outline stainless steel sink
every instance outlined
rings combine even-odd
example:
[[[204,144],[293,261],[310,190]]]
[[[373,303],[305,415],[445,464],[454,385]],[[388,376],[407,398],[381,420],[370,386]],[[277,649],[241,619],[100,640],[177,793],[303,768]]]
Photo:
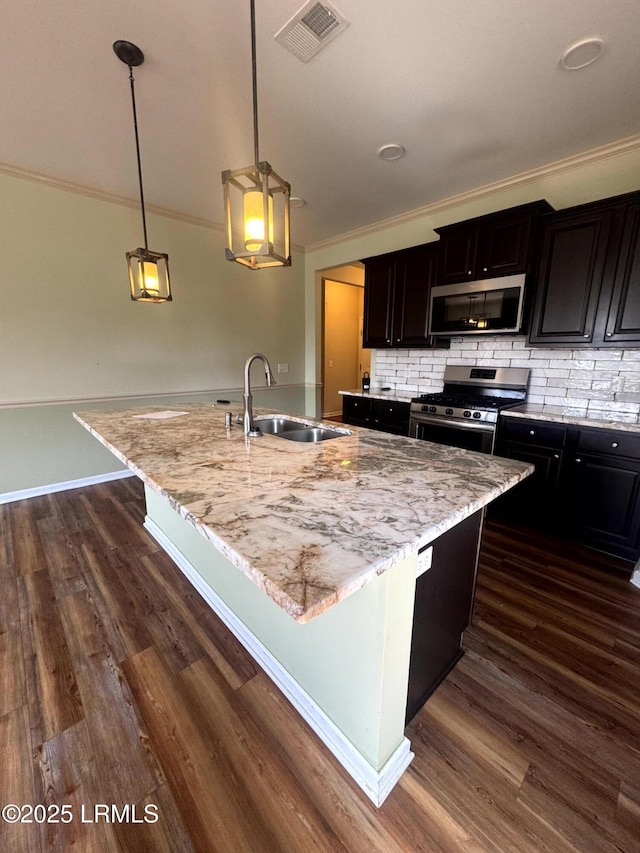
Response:
[[[288,430],[281,434],[281,437],[291,441],[308,442],[318,442],[333,438],[344,437],[347,433],[340,432],[329,428],[321,427],[310,427],[294,430]]]
[[[254,419],[254,425],[258,427],[264,434],[280,434],[286,431],[295,430],[299,430],[307,427],[307,424],[281,417],[274,417],[260,418],[258,417]]]
[[[316,425],[292,420],[283,416],[263,417],[257,416],[254,420],[254,425],[260,429],[263,433],[275,435],[282,438],[293,441],[313,443],[352,434],[347,430],[342,431],[322,425]]]

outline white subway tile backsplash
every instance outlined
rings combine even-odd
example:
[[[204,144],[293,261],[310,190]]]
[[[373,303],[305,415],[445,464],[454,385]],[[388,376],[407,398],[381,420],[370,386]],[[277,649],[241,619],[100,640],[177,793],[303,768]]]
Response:
[[[568,407],[596,413],[611,410],[622,415],[640,413],[640,350],[571,349],[529,348],[523,336],[491,336],[475,340],[464,337],[452,338],[450,350],[379,350],[376,354],[375,381],[378,386],[390,386],[399,394],[412,395],[441,390],[445,365],[450,364],[470,364],[480,366],[506,366],[528,368],[530,372],[529,402],[555,405],[564,411]]]

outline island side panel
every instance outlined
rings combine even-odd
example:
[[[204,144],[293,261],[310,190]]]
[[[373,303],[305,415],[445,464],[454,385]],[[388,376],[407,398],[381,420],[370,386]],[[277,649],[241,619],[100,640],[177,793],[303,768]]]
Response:
[[[148,517],[196,570],[204,581],[285,669],[347,739],[374,772],[378,772],[405,741],[404,734],[416,568],[416,552],[351,595],[308,623],[298,623],[268,597],[209,543],[159,495],[145,487]]]

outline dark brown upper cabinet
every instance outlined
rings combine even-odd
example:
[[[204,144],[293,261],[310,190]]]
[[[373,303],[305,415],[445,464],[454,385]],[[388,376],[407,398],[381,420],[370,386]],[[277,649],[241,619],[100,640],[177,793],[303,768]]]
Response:
[[[640,342],[640,198],[636,198],[626,206],[620,249],[616,265],[616,269],[608,311],[600,314],[596,332],[607,343],[618,345],[628,342],[636,343]]]
[[[365,275],[363,342],[364,348],[379,348],[402,347],[427,348],[436,346],[449,347],[449,340],[433,339],[428,333],[430,291],[434,280],[437,258],[437,243],[431,243],[363,260]]]
[[[442,285],[529,272],[531,266],[539,219],[542,214],[553,210],[546,201],[542,200],[436,229],[440,237],[436,284]]]
[[[598,347],[636,345],[640,342],[640,193],[633,193],[543,216],[539,261],[535,282],[535,295],[529,343],[535,346],[594,346]]]

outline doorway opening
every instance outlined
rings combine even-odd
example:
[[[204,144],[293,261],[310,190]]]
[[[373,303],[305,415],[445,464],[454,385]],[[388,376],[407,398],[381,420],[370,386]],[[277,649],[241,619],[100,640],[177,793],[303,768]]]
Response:
[[[342,416],[342,397],[338,391],[362,389],[362,377],[365,372],[370,373],[371,361],[371,352],[362,348],[362,334],[364,311],[364,266],[358,262],[324,271],[322,283],[322,391],[321,406],[323,418],[340,420]]]

